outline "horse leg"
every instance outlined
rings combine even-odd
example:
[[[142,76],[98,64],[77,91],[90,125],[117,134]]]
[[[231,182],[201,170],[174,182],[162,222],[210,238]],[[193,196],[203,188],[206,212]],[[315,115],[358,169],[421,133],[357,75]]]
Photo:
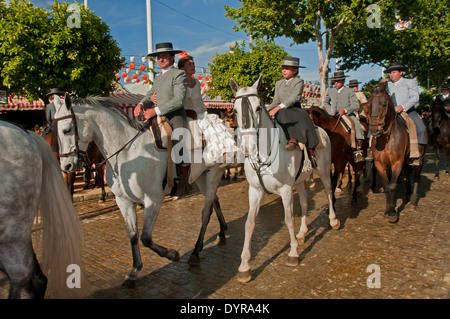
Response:
[[[241,255],[241,263],[239,267],[238,281],[243,283],[247,282],[251,280],[251,268],[249,265],[249,261],[251,257],[251,241],[255,226],[255,221],[260,209],[260,203],[262,199],[264,192],[261,190],[257,189],[250,185],[249,190],[249,210],[247,218],[245,225],[245,235],[243,249]]]
[[[219,245],[224,245],[226,242],[226,232],[228,227],[227,225],[221,209],[218,196],[216,195],[214,199],[214,201],[213,206],[216,213],[216,215],[218,219],[220,227],[219,238]]]
[[[102,167],[96,167],[96,185],[98,182],[98,184],[101,188],[101,195],[100,202],[105,202],[106,196],[105,188],[104,175],[104,169],[103,171],[104,166],[100,166]]]
[[[128,200],[121,197],[116,196],[116,202],[122,214],[125,221],[128,234],[131,246],[133,262],[133,266],[131,271],[126,277],[127,281],[123,284],[126,286],[132,281],[136,280],[139,272],[143,266],[139,247],[136,208],[134,203]]]
[[[360,166],[360,163],[355,163],[354,167],[353,165],[353,170],[355,173],[355,182],[352,193],[352,203],[356,203],[357,199],[357,190],[360,185],[360,176],[362,168],[363,168],[361,164]],[[349,170],[349,177],[350,175],[350,168]]]
[[[296,237],[298,244],[303,244],[305,240],[305,237],[308,231],[307,224],[307,216],[308,208],[307,199],[307,195],[304,182],[298,184],[296,184],[295,187],[297,194],[298,194],[301,208],[301,223],[299,231]]]
[[[389,217],[391,213],[392,203],[391,199],[392,189],[391,185],[390,185],[388,176],[386,168],[379,162],[375,160],[374,159],[374,163],[377,169],[377,172],[381,179],[383,188],[385,193],[386,203],[385,218]]]
[[[424,163],[424,156],[426,147],[427,146],[423,144],[419,144],[419,149],[421,156],[421,165],[419,166],[415,166],[413,172],[414,172],[413,179],[413,189],[410,201],[413,206],[417,207],[418,199],[418,188],[420,181],[421,173]]]
[[[180,256],[178,251],[161,246],[155,243],[152,239],[152,232],[158,216],[162,203],[163,198],[163,194],[161,192],[161,196],[155,196],[156,200],[152,199],[148,202],[144,202],[144,219],[141,240],[144,246],[149,248],[155,252],[161,257],[164,257],[172,261],[180,261]]]
[[[299,257],[298,250],[298,244],[297,239],[295,235],[295,230],[294,228],[295,224],[294,220],[293,201],[293,195],[291,186],[281,188],[281,196],[284,208],[285,216],[285,223],[288,229],[290,238],[290,251],[288,255],[288,259],[286,265],[291,266],[297,266]],[[303,193],[306,194],[305,186],[304,181],[301,182]],[[306,223],[306,219],[307,211],[302,211],[302,217],[305,216],[305,225]],[[306,197],[305,200],[306,203]],[[307,210],[307,204],[306,207]]]
[[[210,220],[216,195],[216,191],[218,186],[218,182],[213,184],[207,182],[211,180],[209,177],[214,171],[206,171],[197,179],[196,184],[204,196],[205,198],[205,202],[204,207],[202,211],[202,225],[200,231],[194,250],[191,255],[188,261],[189,265],[197,265],[200,263],[200,259],[199,255],[203,248],[204,238],[206,231],[208,225]],[[217,176],[220,177],[221,170]]]
[[[392,165],[391,170],[392,168],[392,175],[390,181],[388,185],[388,200],[389,206],[387,211],[388,215],[388,221],[391,223],[396,223],[398,220],[398,213],[396,210],[396,198],[395,198],[398,179],[402,171],[403,166],[404,162],[400,161]],[[406,184],[409,185],[409,173],[408,175]],[[409,164],[405,163],[405,167]]]
[[[5,272],[10,282],[9,299],[22,299],[37,298],[42,299],[44,298],[47,286],[47,279],[43,273],[38,262],[32,247],[31,240],[27,243],[23,243],[18,239],[0,245],[0,256],[7,256],[7,258],[3,258],[0,262],[1,269]]]
[[[321,152],[317,152],[317,156],[318,158],[319,164],[316,170],[322,182],[328,201],[328,209],[330,224],[331,227],[336,230],[340,228],[340,221],[337,219],[334,206],[335,199],[330,174],[331,167],[331,163],[328,161],[326,156],[323,155],[324,159],[322,164],[322,156]]]
[[[435,180],[439,180],[439,167],[440,151],[439,147],[435,144],[435,176],[434,175]]]
[[[450,174],[450,147],[447,148],[446,165],[446,176],[449,176]]]
[[[347,186],[348,188],[352,186],[353,182],[352,184],[352,174],[351,167],[350,163],[347,163],[348,180]],[[356,172],[354,168],[352,169]],[[356,178],[355,176],[355,180],[356,182]],[[342,181],[341,182],[342,184]]]

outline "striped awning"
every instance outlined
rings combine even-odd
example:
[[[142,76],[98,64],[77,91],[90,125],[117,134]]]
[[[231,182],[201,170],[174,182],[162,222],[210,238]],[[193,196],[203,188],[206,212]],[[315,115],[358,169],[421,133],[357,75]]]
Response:
[[[7,103],[0,103],[0,111],[15,111],[20,110],[18,111],[35,110],[43,110],[45,106],[45,105],[42,99],[40,99],[37,101],[31,101],[33,102],[28,101],[26,97],[14,96],[12,97],[8,97],[7,99]]]
[[[230,109],[234,108],[234,103],[227,101],[204,101],[204,105],[205,104],[207,108],[213,108],[226,109]]]
[[[131,118],[135,120],[143,120],[141,117],[137,118],[134,116],[133,111],[134,107],[144,98],[144,95],[140,94],[122,93],[111,93],[109,98],[113,101],[114,105],[121,109]]]

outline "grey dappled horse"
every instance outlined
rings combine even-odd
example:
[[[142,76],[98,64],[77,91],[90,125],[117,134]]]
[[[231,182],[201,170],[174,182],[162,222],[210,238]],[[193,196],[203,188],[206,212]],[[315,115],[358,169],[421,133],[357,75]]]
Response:
[[[10,284],[9,298],[43,298],[46,292],[48,276],[49,287],[56,297],[76,297],[77,289],[70,289],[66,282],[70,274],[66,271],[71,264],[81,266],[82,243],[83,237],[81,224],[62,176],[59,165],[50,148],[44,140],[33,132],[24,130],[8,122],[0,121],[0,259],[0,268],[8,277]],[[38,210],[42,219],[43,233],[42,247],[43,251],[42,271],[33,248],[31,235],[33,222],[37,216]]]

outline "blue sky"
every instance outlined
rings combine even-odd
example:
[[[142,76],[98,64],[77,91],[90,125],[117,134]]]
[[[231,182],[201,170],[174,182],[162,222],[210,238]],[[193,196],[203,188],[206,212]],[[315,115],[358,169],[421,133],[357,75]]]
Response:
[[[176,49],[185,50],[194,57],[199,73],[202,66],[208,71],[209,60],[218,52],[224,53],[230,50],[230,46],[236,41],[249,40],[244,32],[235,32],[232,27],[236,25],[235,21],[225,17],[224,4],[233,7],[241,7],[241,2],[234,0],[152,0],[153,48],[156,43],[165,42],[172,42]],[[141,64],[141,57],[147,55],[147,33],[146,0],[88,0],[88,6],[110,26],[112,36],[118,43],[128,64],[130,55],[136,56],[136,64]],[[300,69],[300,76],[307,81],[318,80],[318,56],[316,43],[291,46],[289,39],[277,39],[276,43],[282,45],[290,55],[300,57],[302,65],[307,66],[307,69]],[[381,76],[381,67],[376,67],[365,66],[356,71],[349,72],[350,79],[356,79],[364,83]],[[50,7],[53,1],[47,0],[32,1],[35,6],[46,8]],[[334,71],[336,61],[333,60],[330,67]],[[278,64],[281,61],[273,61]]]

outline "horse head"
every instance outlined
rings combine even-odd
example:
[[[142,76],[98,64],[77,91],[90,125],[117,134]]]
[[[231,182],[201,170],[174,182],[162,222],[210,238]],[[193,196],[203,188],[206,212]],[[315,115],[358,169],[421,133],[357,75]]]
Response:
[[[311,119],[316,126],[323,127],[323,124],[324,116],[326,112],[321,108],[317,106],[313,105],[311,107],[306,109],[308,112]]]
[[[64,100],[62,100],[57,96],[55,96],[55,107],[56,109],[54,121],[57,122],[57,135],[59,147],[59,153],[61,169],[66,172],[71,172],[76,171],[81,164],[80,159],[86,152],[91,136],[86,136],[86,130],[82,122],[77,120],[72,105],[72,101],[69,95],[66,94]]]
[[[246,156],[254,154],[257,150],[257,135],[260,124],[262,112],[268,112],[262,104],[258,94],[258,90],[261,84],[262,74],[253,85],[249,87],[240,87],[231,77],[230,82],[230,87],[235,93],[236,97],[234,107],[234,112],[236,116],[237,122],[245,147],[244,151]]]
[[[368,103],[368,112],[369,128],[371,136],[377,137],[384,133],[387,133],[390,125],[394,119],[395,113],[392,101],[387,92],[387,82],[383,82],[380,87],[378,87],[375,89],[368,87],[371,94]],[[388,128],[385,129],[386,125]]]

